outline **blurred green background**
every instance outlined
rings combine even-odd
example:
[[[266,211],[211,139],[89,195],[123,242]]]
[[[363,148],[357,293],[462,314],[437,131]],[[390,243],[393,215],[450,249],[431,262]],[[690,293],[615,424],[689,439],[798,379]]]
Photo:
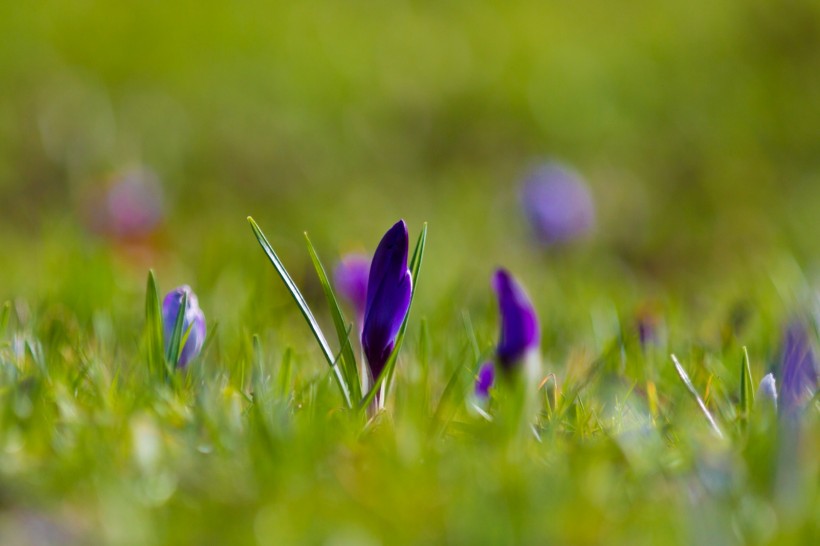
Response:
[[[501,263],[518,272],[546,306],[560,293],[579,307],[554,312],[588,317],[587,302],[621,296],[634,305],[666,297],[714,307],[712,289],[727,301],[744,298],[754,283],[787,274],[814,277],[820,249],[820,4],[812,1],[752,2],[459,2],[326,1],[291,3],[42,2],[28,7],[6,2],[0,9],[0,240],[6,250],[0,281],[0,296],[55,297],[84,318],[101,308],[137,308],[146,268],[155,267],[165,287],[186,282],[204,295],[205,309],[238,317],[246,307],[219,303],[252,299],[251,278],[261,285],[274,283],[244,219],[253,214],[302,283],[313,277],[299,235],[307,229],[329,265],[345,250],[371,250],[386,227],[402,216],[415,234],[424,220],[431,224],[428,265],[420,298],[423,314],[486,294],[490,270]],[[518,190],[522,176],[547,157],[574,165],[592,187],[598,215],[594,236],[560,251],[544,251],[532,245],[520,209]],[[92,234],[85,217],[106,180],[135,167],[153,171],[164,189],[165,219],[157,234],[123,260],[119,242]],[[135,296],[122,303],[122,290]],[[90,289],[78,295],[78,281]]]

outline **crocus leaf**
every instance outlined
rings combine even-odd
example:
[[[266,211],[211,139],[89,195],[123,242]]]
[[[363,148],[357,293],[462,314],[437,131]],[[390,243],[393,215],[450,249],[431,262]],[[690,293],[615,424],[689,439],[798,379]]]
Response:
[[[384,367],[371,388],[360,404],[360,409],[364,409],[368,407],[375,397],[383,382],[386,381],[385,394],[386,395],[391,385],[395,366],[404,339],[410,312],[418,283],[417,282],[423,259],[423,256],[426,244],[427,230],[427,223],[424,223],[413,253],[409,266],[412,278],[412,286],[410,304],[408,310],[398,334],[396,340],[393,350]]]
[[[356,361],[349,335],[351,328],[345,319],[329,280],[325,269],[306,232],[305,239],[310,256],[326,298],[338,339],[340,350],[340,363],[343,373],[350,388],[353,399],[358,400],[361,396],[361,389]]]
[[[752,377],[750,367],[750,361],[747,348],[743,346],[743,355],[741,360],[740,375],[740,402],[742,413],[744,418],[748,418],[754,403],[754,390]]]
[[[288,290],[306,321],[326,360],[331,367],[334,377],[348,407],[352,407],[350,389],[340,367],[336,364],[336,360],[322,331],[307,303],[295,283],[290,276],[263,233],[251,216],[247,218],[260,245]]]
[[[145,316],[145,337],[147,344],[149,369],[154,373],[166,379],[169,375],[169,371],[166,356],[163,351],[163,344],[162,333],[163,329],[158,288],[153,270],[149,270],[146,287]]]

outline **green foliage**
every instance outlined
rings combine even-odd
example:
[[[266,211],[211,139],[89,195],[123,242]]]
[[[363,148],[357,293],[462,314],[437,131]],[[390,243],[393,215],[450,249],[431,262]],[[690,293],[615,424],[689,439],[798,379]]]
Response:
[[[350,388],[337,362],[322,331],[309,306],[261,230],[252,218],[248,217],[249,222],[259,243],[285,285],[308,325],[314,337],[318,343],[326,359],[332,370],[347,406],[352,407]]]

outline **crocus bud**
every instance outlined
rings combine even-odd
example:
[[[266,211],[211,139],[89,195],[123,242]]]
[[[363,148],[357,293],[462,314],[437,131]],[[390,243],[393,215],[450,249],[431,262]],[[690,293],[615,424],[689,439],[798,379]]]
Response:
[[[163,329],[165,348],[167,353],[169,347],[184,294],[187,295],[187,304],[185,309],[182,330],[183,340],[187,331],[191,330],[179,355],[178,367],[183,368],[187,365],[189,361],[196,357],[202,349],[206,335],[206,325],[204,313],[199,307],[197,297],[187,284],[170,291],[164,298],[162,307]]]
[[[475,386],[475,393],[477,397],[482,400],[489,398],[489,390],[493,385],[495,374],[494,364],[491,362],[485,362],[480,368],[477,375]]]
[[[592,197],[585,183],[576,172],[555,162],[549,162],[534,170],[525,180],[521,192],[521,199],[524,212],[538,241],[547,246],[557,245],[567,243],[586,235],[594,227],[595,213]]]
[[[755,401],[757,405],[764,405],[777,409],[777,395],[775,378],[772,373],[769,373],[764,376],[759,385]]]
[[[781,380],[780,405],[783,416],[797,416],[805,405],[815,394],[818,380],[817,363],[810,340],[808,331],[804,324],[797,321],[790,323],[786,330],[781,361]]]
[[[361,337],[363,349],[373,378],[378,378],[394,347],[397,336],[409,308],[412,290],[412,278],[408,266],[408,253],[409,243],[407,227],[404,221],[400,220],[387,231],[376,249],[370,268],[367,286],[363,329]]]
[[[370,268],[370,260],[367,256],[360,254],[348,254],[341,259],[334,271],[334,283],[338,292],[349,302],[356,312],[357,322],[361,329],[366,309],[368,279]]]
[[[493,278],[493,287],[497,295],[501,319],[501,327],[500,338],[496,351],[497,360],[502,369],[507,371],[518,366],[529,352],[537,349],[539,342],[539,329],[537,317],[531,302],[523,289],[505,269],[498,269]]]

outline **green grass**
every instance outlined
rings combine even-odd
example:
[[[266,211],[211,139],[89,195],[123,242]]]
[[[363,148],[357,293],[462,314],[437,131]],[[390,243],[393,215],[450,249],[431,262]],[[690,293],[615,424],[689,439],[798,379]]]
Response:
[[[473,408],[472,387],[475,370],[492,349],[498,320],[489,287],[472,302],[453,302],[451,320],[414,306],[385,411],[366,421],[346,404],[287,292],[258,251],[248,270],[239,318],[212,331],[203,354],[170,382],[158,370],[151,332],[156,302],[154,275],[149,276],[144,322],[136,285],[116,288],[115,298],[133,303],[133,309],[99,310],[90,318],[76,315],[54,299],[6,304],[0,337],[0,478],[4,535],[42,544],[44,529],[57,534],[59,542],[128,544],[435,543],[721,543],[733,544],[810,543],[817,535],[819,414],[813,402],[799,427],[799,439],[747,400],[749,390],[776,361],[779,331],[768,324],[776,299],[758,301],[754,320],[743,329],[701,340],[680,333],[685,319],[672,306],[658,317],[669,333],[642,349],[627,308],[593,320],[599,341],[558,348],[550,342],[562,302],[545,305],[542,296],[534,296],[544,324],[544,375],[554,374],[539,391],[534,420],[539,439],[503,418],[512,393],[500,393],[487,408],[491,421]],[[334,322],[318,296],[310,302],[317,324]],[[198,290],[205,311],[219,306],[214,292]],[[673,348],[687,372],[685,386],[670,357]],[[99,247],[100,268],[115,267],[106,249]],[[69,291],[81,278],[67,278]],[[105,275],[93,268],[83,275]],[[699,331],[696,322],[682,331]]]

